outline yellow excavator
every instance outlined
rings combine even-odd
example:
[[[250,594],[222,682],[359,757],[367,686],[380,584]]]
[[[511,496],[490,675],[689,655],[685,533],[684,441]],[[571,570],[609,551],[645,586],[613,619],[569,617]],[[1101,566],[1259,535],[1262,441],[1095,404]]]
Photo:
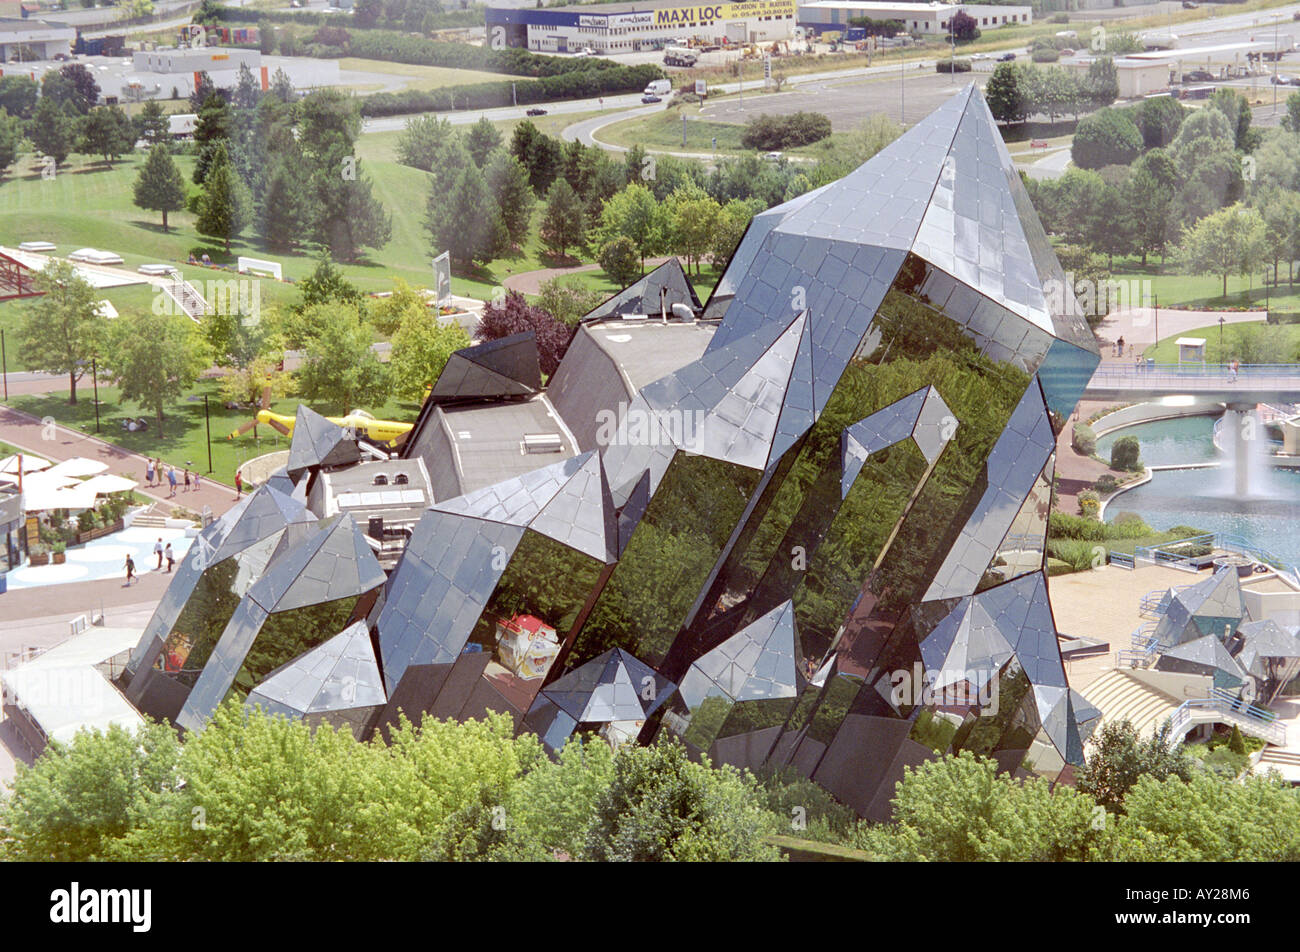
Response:
[[[326,417],[332,423],[364,434],[368,440],[378,443],[397,443],[403,440],[413,427],[413,423],[377,419],[363,410],[354,410],[342,417]],[[260,423],[267,425],[287,436],[292,436],[296,417],[272,412],[269,408],[271,392],[268,386],[263,393],[262,404],[254,418],[229,434],[228,439],[235,439]]]

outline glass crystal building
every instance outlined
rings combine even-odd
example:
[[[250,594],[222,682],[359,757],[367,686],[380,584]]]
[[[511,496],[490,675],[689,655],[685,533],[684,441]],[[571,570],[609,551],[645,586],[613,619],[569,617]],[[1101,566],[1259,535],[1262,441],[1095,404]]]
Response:
[[[426,461],[434,496],[386,579],[357,525],[320,519],[303,505],[310,482],[354,457],[318,417],[295,431],[292,467],[203,534],[213,559],[178,573],[134,656],[125,689],[139,705],[196,730],[223,696],[366,733],[385,730],[399,715],[468,718],[504,711],[555,750],[574,732],[597,731],[615,744],[673,733],[695,753],[757,770],[797,771],[867,816],[883,818],[904,767],[955,749],[990,755],[1005,769],[1067,779],[1099,714],[1067,685],[1043,569],[1056,431],[1077,402],[1100,356],[981,94],[969,86],[849,176],[755,216],[712,297],[701,307],[676,261],[662,267],[587,316],[547,387],[526,339],[470,347],[449,361],[403,450]]]

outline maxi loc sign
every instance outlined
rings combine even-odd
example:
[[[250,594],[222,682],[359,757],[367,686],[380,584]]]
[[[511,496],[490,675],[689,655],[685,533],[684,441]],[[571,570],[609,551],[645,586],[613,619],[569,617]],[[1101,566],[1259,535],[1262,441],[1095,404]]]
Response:
[[[720,21],[762,17],[793,17],[796,12],[796,0],[751,0],[753,1],[727,4],[701,5],[659,9],[655,10],[655,26],[667,26],[690,24],[701,25]]]

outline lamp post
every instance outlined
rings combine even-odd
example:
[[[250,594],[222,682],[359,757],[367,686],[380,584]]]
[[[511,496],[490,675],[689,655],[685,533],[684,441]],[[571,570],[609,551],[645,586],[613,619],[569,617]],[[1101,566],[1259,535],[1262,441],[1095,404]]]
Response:
[[[211,474],[213,471],[211,451],[211,442],[210,423],[208,403],[208,395],[204,393],[204,403],[205,423],[208,457],[208,468],[207,473]]]
[[[99,406],[97,383],[97,361],[95,356],[92,356],[92,375],[93,397],[95,408],[95,431],[98,435],[100,431]]]
[[[7,403],[8,398],[7,379],[7,361],[5,356],[4,337],[4,331],[0,328],[0,372],[3,376],[4,399]]]
[[[1225,317],[1221,314],[1218,319],[1220,330],[1220,363],[1226,363],[1226,355],[1224,352],[1224,341],[1223,337],[1225,321]]]

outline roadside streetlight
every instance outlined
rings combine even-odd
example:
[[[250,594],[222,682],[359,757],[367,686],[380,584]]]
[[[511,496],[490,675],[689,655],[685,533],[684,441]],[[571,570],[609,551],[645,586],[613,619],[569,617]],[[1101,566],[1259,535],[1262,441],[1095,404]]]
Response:
[[[1224,315],[1220,315],[1218,321],[1220,328],[1220,363],[1227,363],[1226,359],[1226,355],[1224,351],[1224,342],[1223,338],[1225,321]]]

